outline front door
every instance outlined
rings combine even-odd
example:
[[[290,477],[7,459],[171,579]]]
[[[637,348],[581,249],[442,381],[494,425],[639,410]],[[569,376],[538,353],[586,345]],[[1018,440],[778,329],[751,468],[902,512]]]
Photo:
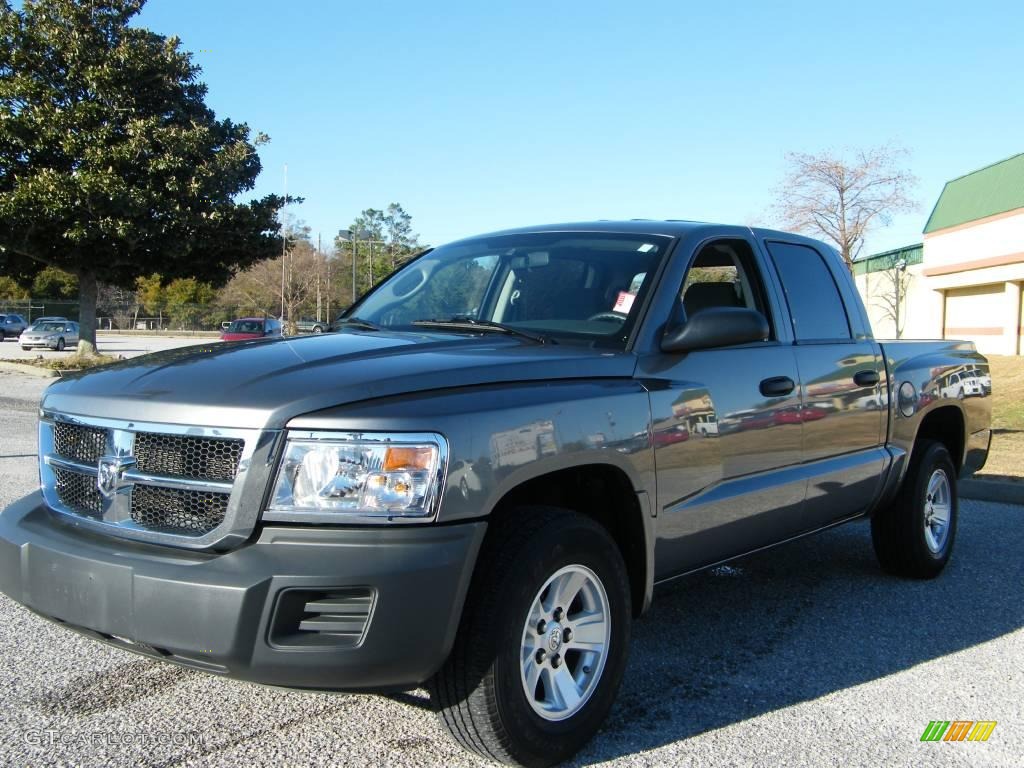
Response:
[[[656,353],[641,358],[638,372],[650,389],[657,482],[658,526],[656,578],[660,579],[737,555],[796,534],[801,530],[806,477],[800,469],[802,423],[790,415],[800,407],[799,377],[793,344],[781,342],[774,329],[769,341],[725,348],[693,351],[685,354]],[[679,311],[686,317],[710,306],[743,306],[763,312],[773,323],[759,261],[748,240],[730,237],[701,246],[680,289]]]

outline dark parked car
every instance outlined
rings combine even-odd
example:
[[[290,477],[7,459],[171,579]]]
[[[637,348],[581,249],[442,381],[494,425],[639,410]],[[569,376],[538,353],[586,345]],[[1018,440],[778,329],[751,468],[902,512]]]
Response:
[[[442,723],[459,744],[488,758],[539,767],[569,758],[601,727],[626,669],[632,619],[649,608],[655,584],[848,521],[867,518],[882,569],[915,579],[937,577],[951,557],[958,522],[957,479],[985,464],[990,437],[990,398],[940,395],[921,408],[916,384],[968,366],[987,374],[987,362],[968,341],[876,341],[850,275],[836,251],[819,242],[782,232],[698,223],[637,221],[573,224],[515,230],[463,240],[419,256],[363,297],[338,323],[338,333],[249,344],[203,346],[158,353],[56,381],[43,395],[39,433],[41,488],[0,513],[0,590],[68,629],[151,658],[242,680],[306,689],[396,691],[429,686]],[[807,404],[815,392],[824,416],[776,423],[774,413]],[[680,439],[698,422],[720,425],[715,440]],[[865,649],[878,639],[864,626]]]
[[[26,329],[28,325],[23,317],[17,314],[0,314],[0,343],[8,338],[17,338]]]
[[[237,341],[270,338],[278,338],[282,336],[282,323],[274,318],[241,318],[233,321],[221,332],[220,339],[224,341]]]

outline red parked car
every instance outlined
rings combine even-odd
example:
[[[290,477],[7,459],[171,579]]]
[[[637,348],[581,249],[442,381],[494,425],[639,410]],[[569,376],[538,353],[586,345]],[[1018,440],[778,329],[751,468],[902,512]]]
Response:
[[[222,331],[220,339],[224,341],[235,341],[282,337],[282,323],[274,318],[241,318],[232,321],[228,327]]]

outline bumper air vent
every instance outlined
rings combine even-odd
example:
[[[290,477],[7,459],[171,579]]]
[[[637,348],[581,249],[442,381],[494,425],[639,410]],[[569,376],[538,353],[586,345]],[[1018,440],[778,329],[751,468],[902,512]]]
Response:
[[[275,611],[270,639],[271,645],[279,647],[357,647],[362,641],[369,624],[375,600],[375,593],[368,587],[327,590],[288,589],[280,593]]]

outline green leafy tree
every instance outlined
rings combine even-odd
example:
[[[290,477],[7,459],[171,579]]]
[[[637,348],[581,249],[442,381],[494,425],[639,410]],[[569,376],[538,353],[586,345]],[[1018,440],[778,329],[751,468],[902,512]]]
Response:
[[[0,277],[0,300],[24,300],[29,298],[29,293],[12,278],[6,275]]]
[[[335,255],[333,272],[339,276],[336,284],[338,298],[342,305],[347,304],[353,299],[352,264],[354,259],[356,263],[355,278],[355,292],[358,297],[421,250],[417,235],[413,233],[412,218],[399,203],[392,203],[384,210],[368,208],[355,218],[349,228],[339,233],[335,240]]]
[[[78,295],[78,280],[73,274],[51,266],[45,266],[35,277],[32,282],[32,293],[34,297],[45,299],[60,300],[71,299]]]
[[[139,302],[149,314],[160,314],[164,309],[166,302],[166,296],[162,278],[159,274],[155,273],[148,276],[141,276],[136,279],[136,293]]]
[[[194,278],[177,278],[167,285],[165,291],[166,309],[173,324],[181,329],[193,329],[208,310],[208,306],[216,295],[216,290],[209,284],[198,281]]]
[[[60,268],[78,277],[82,352],[94,351],[98,281],[131,289],[137,278],[159,270],[166,280],[194,278],[199,282],[222,284],[236,271],[279,252],[277,212],[285,200],[272,195],[246,203],[235,202],[238,195],[252,188],[261,168],[256,149],[267,137],[250,138],[249,126],[218,118],[205,104],[206,86],[198,80],[201,71],[177,39],[129,25],[146,0],[24,0],[16,10],[7,0],[0,0],[0,270],[26,284],[45,266]]]

